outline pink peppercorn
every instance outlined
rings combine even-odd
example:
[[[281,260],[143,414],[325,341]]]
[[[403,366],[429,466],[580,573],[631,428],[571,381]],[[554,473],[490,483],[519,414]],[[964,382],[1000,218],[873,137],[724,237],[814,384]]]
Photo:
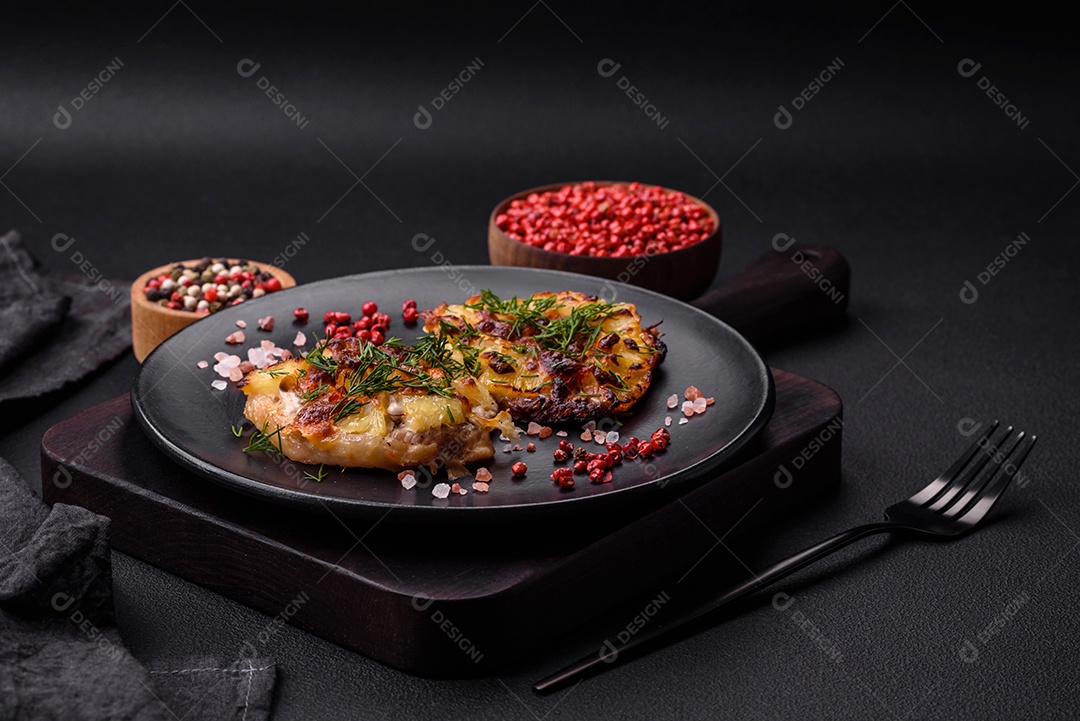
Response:
[[[623,257],[667,252],[691,246],[708,238],[715,231],[715,223],[704,206],[683,193],[637,183],[602,186],[587,182],[562,187],[557,190],[535,193],[512,201],[507,209],[496,217],[497,226],[509,236],[523,243],[554,252],[601,257]]]

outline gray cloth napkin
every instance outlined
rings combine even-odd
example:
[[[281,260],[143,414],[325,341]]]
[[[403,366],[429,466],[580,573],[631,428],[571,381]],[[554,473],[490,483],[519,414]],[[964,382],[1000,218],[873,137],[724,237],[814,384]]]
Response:
[[[128,284],[87,277],[93,274],[73,261],[70,274],[42,274],[15,230],[0,237],[0,403],[11,400],[38,397],[86,376],[130,347],[131,341]],[[71,259],[71,251],[65,251],[65,257]]]
[[[51,510],[32,494],[11,466],[0,458],[0,719],[109,719],[153,721],[183,718],[212,720],[263,721],[269,717],[277,671],[272,660],[256,658],[226,661],[204,658],[186,660],[170,668],[147,669],[124,648],[113,615],[108,519],[77,506],[57,503]]]

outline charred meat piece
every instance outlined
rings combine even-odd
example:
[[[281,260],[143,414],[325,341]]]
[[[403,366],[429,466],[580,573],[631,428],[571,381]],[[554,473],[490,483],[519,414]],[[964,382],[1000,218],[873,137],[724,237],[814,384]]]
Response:
[[[655,326],[643,327],[634,304],[609,302],[577,292],[538,293],[525,299],[504,300],[486,291],[459,305],[442,304],[422,314],[426,332],[446,337],[460,360],[470,366],[475,376],[501,407],[508,410],[518,422],[534,421],[543,424],[584,421],[629,410],[648,389],[654,372],[665,357],[666,349]]]

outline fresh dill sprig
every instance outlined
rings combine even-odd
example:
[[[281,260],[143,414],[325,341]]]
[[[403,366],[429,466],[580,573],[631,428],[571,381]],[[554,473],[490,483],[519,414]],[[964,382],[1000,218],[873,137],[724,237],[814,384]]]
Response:
[[[281,432],[284,427],[279,427],[274,432],[267,433],[265,423],[262,429],[254,429],[249,439],[249,443],[243,450],[244,453],[255,452],[262,452],[269,453],[279,458],[284,457],[280,449],[281,441]],[[277,444],[272,441],[276,436]]]
[[[455,347],[461,356],[463,365],[468,375],[477,376],[481,374],[480,357],[480,349],[465,345],[460,345]]]
[[[620,390],[625,391],[629,389],[624,380],[616,373],[612,373],[604,369],[602,365],[594,361],[590,364],[599,371],[600,371],[605,380],[604,381],[606,384],[611,385]]]
[[[508,366],[512,369],[516,369],[516,363],[514,358],[495,350],[488,350],[483,355],[500,362]]]
[[[330,391],[331,387],[324,383],[320,383],[318,386],[305,392],[301,396],[301,400],[306,403],[311,401],[321,396]]]
[[[360,344],[358,357],[349,360],[356,363],[345,381],[345,394],[335,407],[335,422],[358,412],[373,397],[380,393],[414,389],[445,397],[453,397],[452,380],[465,374],[465,367],[452,358],[452,352],[443,339],[434,337],[411,348],[402,344],[397,338],[386,342],[403,357],[387,351],[386,347],[368,343]],[[440,370],[436,375],[428,368]]]
[[[551,320],[535,338],[544,348],[568,354],[575,343],[584,337],[585,341],[581,346],[580,355],[593,346],[602,329],[602,323],[616,310],[612,304],[603,302],[575,306],[568,315]]]
[[[324,464],[320,464],[320,465],[315,475],[309,472],[305,472],[304,477],[311,480],[322,483],[320,482],[325,478],[327,474],[324,468]]]
[[[365,399],[364,401],[353,399],[343,399],[336,407],[334,422],[338,422],[347,417],[358,413],[367,402]]]
[[[489,290],[480,290],[479,300],[465,307],[475,310],[486,310],[496,315],[503,321],[511,324],[509,337],[532,337],[536,343],[518,343],[512,346],[515,352],[523,355],[528,353],[535,354],[538,349],[552,350],[568,355],[579,346],[581,351],[575,354],[581,356],[594,345],[602,330],[603,321],[615,311],[615,304],[604,301],[592,302],[574,306],[568,314],[549,318],[548,311],[565,307],[555,295],[531,296],[522,300],[516,296],[504,301]]]
[[[521,301],[515,296],[507,300],[503,300],[489,289],[480,290],[480,300],[475,303],[466,305],[467,308],[478,310],[487,310],[497,315],[506,316],[507,321],[511,323],[511,335],[519,335],[528,325],[537,328],[543,327],[549,322],[545,312],[561,306],[556,295],[547,295],[539,297],[534,295]]]
[[[324,337],[322,340],[317,340],[313,347],[305,354],[304,359],[308,364],[332,376],[336,376],[339,364],[332,356],[328,356],[325,351],[329,339]]]
[[[423,336],[417,340],[412,348],[407,350],[407,362],[412,365],[439,369],[448,378],[455,378],[470,374],[466,359],[460,347],[451,339],[448,324],[442,324],[437,333],[430,334]],[[455,358],[455,351],[464,358],[460,361]]]

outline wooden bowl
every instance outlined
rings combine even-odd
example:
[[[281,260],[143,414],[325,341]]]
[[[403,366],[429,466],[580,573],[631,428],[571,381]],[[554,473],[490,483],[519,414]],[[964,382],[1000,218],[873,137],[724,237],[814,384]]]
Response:
[[[197,263],[200,259],[177,261],[149,270],[137,278],[131,287],[132,340],[135,357],[141,363],[149,353],[168,337],[197,321],[208,316],[164,307],[146,299],[142,291],[148,280],[170,270],[179,263],[188,266]],[[296,281],[289,273],[268,263],[249,261],[280,280],[283,289],[296,286]]]
[[[489,259],[492,265],[535,267],[581,273],[647,288],[679,299],[686,300],[698,297],[711,285],[719,266],[722,246],[722,230],[719,216],[713,208],[703,201],[683,192],[688,199],[702,206],[714,221],[715,231],[703,241],[689,247],[669,252],[650,255],[617,258],[607,257],[580,256],[545,250],[515,240],[498,228],[496,218],[507,209],[512,201],[536,193],[554,191],[570,183],[559,183],[529,189],[507,198],[498,204],[490,214],[488,238]],[[599,187],[615,184],[629,184],[622,181],[593,181]]]

